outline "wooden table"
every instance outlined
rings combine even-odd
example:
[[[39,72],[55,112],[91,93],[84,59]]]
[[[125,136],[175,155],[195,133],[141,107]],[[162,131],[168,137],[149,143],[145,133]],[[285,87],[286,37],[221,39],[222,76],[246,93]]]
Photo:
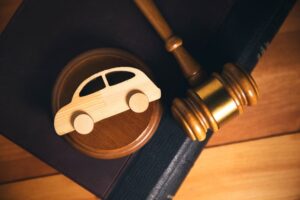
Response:
[[[225,200],[266,200],[270,199],[291,200],[300,200],[300,4],[299,0],[255,69],[253,75],[257,82],[261,92],[259,104],[255,107],[249,109],[240,117],[215,134],[187,177],[174,199],[179,200],[196,200],[203,199],[208,200],[212,199]],[[78,199],[82,200],[97,199],[95,196],[38,159],[0,135],[0,199],[11,200],[24,199],[28,200],[39,199]],[[1,0],[0,5],[0,30],[3,30],[5,26],[22,0]]]

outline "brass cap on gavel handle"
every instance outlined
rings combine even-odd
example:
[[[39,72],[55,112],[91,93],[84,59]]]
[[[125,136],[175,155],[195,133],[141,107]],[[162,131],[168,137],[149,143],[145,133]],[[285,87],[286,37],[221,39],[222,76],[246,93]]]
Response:
[[[245,106],[249,105],[253,105],[257,103],[258,93],[257,85],[251,76],[233,64],[226,64],[221,74],[214,73],[210,79],[209,79],[201,85],[188,91],[187,97],[183,99],[176,98],[173,102],[172,109],[172,113],[185,130],[189,137],[193,140],[203,141],[206,137],[206,133],[209,129],[215,132],[225,123],[234,117],[242,113]]]

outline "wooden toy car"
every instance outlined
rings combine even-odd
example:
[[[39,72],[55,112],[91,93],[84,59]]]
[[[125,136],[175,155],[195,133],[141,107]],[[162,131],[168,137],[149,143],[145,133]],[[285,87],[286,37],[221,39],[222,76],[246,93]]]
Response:
[[[131,67],[116,67],[102,71],[93,75],[86,79],[79,85],[74,94],[70,103],[60,109],[55,115],[54,124],[55,130],[58,135],[63,135],[75,130],[81,134],[87,134],[92,131],[95,123],[106,118],[110,117],[130,109],[134,112],[139,113],[146,111],[150,102],[160,99],[161,95],[161,91],[146,75],[146,74],[138,69]],[[88,89],[90,85],[98,83],[98,90],[96,91],[89,92]]]

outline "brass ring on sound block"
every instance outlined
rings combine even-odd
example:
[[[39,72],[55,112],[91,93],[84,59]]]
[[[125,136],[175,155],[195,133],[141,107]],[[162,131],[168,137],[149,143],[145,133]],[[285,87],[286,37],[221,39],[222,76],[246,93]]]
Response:
[[[188,91],[187,98],[181,99],[177,98],[173,101],[172,110],[173,115],[182,126],[189,137],[193,140],[203,141],[206,137],[206,133],[209,129],[215,132],[228,121],[234,117],[237,116],[243,112],[245,106],[253,105],[257,103],[258,93],[257,85],[251,76],[233,64],[226,64],[221,74],[214,73],[210,79],[197,87]]]
[[[137,113],[130,110],[124,112],[96,123],[91,133],[84,135],[78,133],[74,131],[63,136],[68,142],[81,152],[93,157],[103,159],[111,159],[123,157],[133,153],[142,147],[148,142],[155,132],[161,119],[162,112],[162,108],[159,101],[155,101],[150,103],[146,111],[141,113]],[[63,106],[71,102],[73,94],[80,83],[91,75],[106,69],[117,66],[130,66],[135,67],[141,70],[151,78],[151,74],[148,67],[142,62],[134,56],[124,51],[110,48],[102,48],[89,51],[76,57],[68,63],[59,76],[54,87],[52,101],[53,110],[54,114]]]

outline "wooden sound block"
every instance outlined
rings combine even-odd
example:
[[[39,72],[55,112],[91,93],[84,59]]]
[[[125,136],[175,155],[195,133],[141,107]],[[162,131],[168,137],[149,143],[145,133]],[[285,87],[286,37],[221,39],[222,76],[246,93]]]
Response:
[[[114,116],[107,118],[95,123],[92,130],[89,134],[80,134],[74,131],[63,136],[68,142],[80,151],[88,155],[96,158],[107,159],[117,158],[129,155],[135,152],[148,142],[155,132],[160,121],[162,109],[159,101],[150,102],[146,110],[142,100],[146,98],[138,93],[131,96],[135,97],[128,101],[129,105],[136,105],[140,102],[142,104],[137,106],[136,111],[128,110]],[[71,102],[74,93],[79,85],[86,79],[92,75],[104,70],[117,66],[131,66],[144,72],[151,80],[151,74],[148,67],[138,59],[132,55],[124,51],[115,49],[104,48],[89,51],[78,56],[68,63],[59,76],[54,88],[52,102],[54,115],[61,108]],[[91,126],[82,126],[80,122],[85,120],[86,116],[81,113],[79,122],[74,123],[82,128],[82,132],[88,132]]]

